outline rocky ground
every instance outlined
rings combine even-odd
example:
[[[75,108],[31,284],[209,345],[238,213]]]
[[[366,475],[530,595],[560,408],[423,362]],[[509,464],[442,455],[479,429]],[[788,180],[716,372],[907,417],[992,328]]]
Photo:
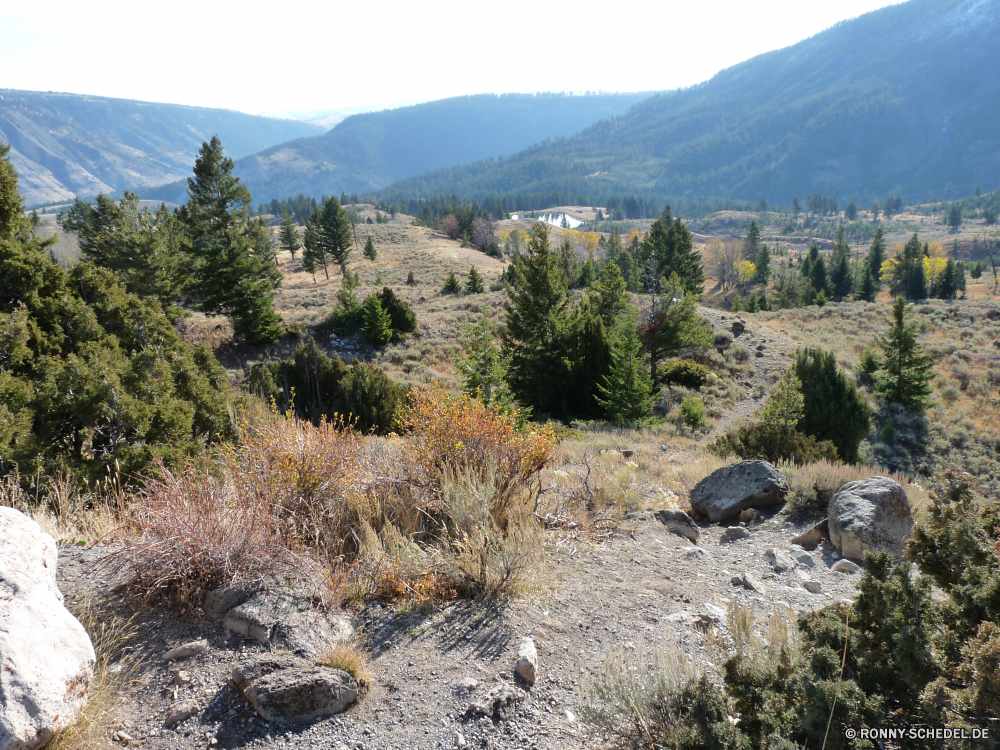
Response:
[[[265,722],[227,681],[233,666],[266,649],[194,611],[178,613],[150,606],[131,614],[114,591],[117,582],[94,565],[107,551],[100,547],[62,547],[59,559],[59,585],[72,609],[87,601],[107,614],[134,615],[133,655],[140,662],[120,699],[116,724],[110,729],[118,743],[153,748],[278,748],[423,749],[456,747],[561,749],[592,747],[599,741],[581,720],[582,686],[596,673],[610,649],[629,656],[655,652],[679,655],[694,669],[710,669],[719,655],[714,634],[725,631],[725,612],[731,602],[747,606],[765,618],[780,604],[799,612],[853,596],[857,575],[833,571],[836,554],[827,544],[811,553],[815,567],[776,572],[766,553],[773,548],[791,555],[791,539],[817,520],[769,511],[747,524],[748,537],[721,544],[726,525],[700,525],[697,544],[668,530],[653,512],[640,513],[601,543],[563,532],[548,532],[546,574],[530,597],[499,608],[466,601],[433,608],[390,608],[374,603],[354,613],[358,638],[370,653],[374,684],[342,715],[313,722],[286,725]],[[513,673],[523,638],[532,637],[538,652],[537,682],[529,687]],[[177,645],[204,638],[210,648],[185,660],[163,661],[163,653]],[[173,708],[193,705],[197,711],[171,730],[164,723]],[[505,698],[493,716],[468,710],[475,703],[488,713]],[[803,577],[820,584],[818,594],[806,589]]]

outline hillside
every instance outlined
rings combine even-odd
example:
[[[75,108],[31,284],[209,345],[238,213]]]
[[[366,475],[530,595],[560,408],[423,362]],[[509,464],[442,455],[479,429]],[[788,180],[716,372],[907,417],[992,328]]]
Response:
[[[89,96],[0,89],[0,141],[12,144],[11,160],[19,173],[21,193],[27,206],[130,188],[155,185],[179,179],[189,173],[200,144],[218,133],[231,156],[244,156],[289,139],[322,132],[322,128],[313,124],[248,115],[233,111]]]
[[[569,136],[602,119],[623,112],[649,94],[618,94],[578,96],[546,94],[542,95],[480,95],[451,98],[408,107],[349,116],[326,134],[280,144],[237,162],[236,171],[257,200],[289,197],[301,192],[314,197],[371,191],[415,174],[515,152],[547,139]],[[143,192],[144,197],[176,201],[183,197],[183,182]]]
[[[971,194],[978,182],[984,190],[993,189],[1000,171],[1000,134],[994,124],[1000,116],[1000,63],[995,42],[1000,29],[999,0],[913,0],[844,22],[791,47],[761,55],[724,71],[697,87],[651,96],[622,115],[602,121],[573,137],[535,146],[503,160],[486,161],[415,177],[389,187],[381,194],[389,200],[455,192],[477,198],[488,194],[561,191],[600,198],[628,191],[661,199],[687,194],[787,203],[814,193],[869,201],[894,189],[911,201],[934,193],[945,199]]]

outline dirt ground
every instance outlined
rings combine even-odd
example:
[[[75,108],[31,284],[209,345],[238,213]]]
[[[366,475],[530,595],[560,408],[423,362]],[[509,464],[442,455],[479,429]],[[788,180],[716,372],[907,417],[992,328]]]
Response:
[[[60,549],[59,583],[71,608],[88,600],[107,611],[134,617],[134,652],[140,663],[121,697],[111,732],[124,732],[128,744],[154,749],[239,748],[427,749],[456,747],[569,749],[598,746],[599,740],[581,720],[584,691],[610,652],[628,659],[656,654],[680,657],[691,671],[712,670],[720,655],[715,645],[726,630],[724,613],[731,603],[745,605],[765,618],[784,605],[792,612],[806,611],[853,595],[856,576],[829,570],[835,560],[829,547],[816,549],[811,576],[822,585],[822,593],[808,593],[795,572],[774,573],[763,557],[768,548],[788,549],[789,540],[816,519],[771,512],[751,527],[751,538],[720,545],[721,525],[702,526],[698,545],[712,557],[707,561],[685,557],[692,544],[642,514],[601,543],[573,533],[547,532],[547,558],[537,590],[528,598],[495,608],[468,601],[424,609],[392,608],[373,603],[355,612],[360,637],[370,655],[374,684],[345,714],[302,725],[273,725],[258,718],[247,701],[225,682],[234,662],[264,648],[205,619],[198,610],[178,615],[153,606],[131,612],[113,591],[116,583],[93,566],[106,552],[105,548],[68,546]],[[517,685],[526,692],[512,720],[499,722],[467,713],[468,706],[499,684]],[[539,677],[534,686],[520,685],[512,674],[518,647],[524,636],[532,636],[539,652]],[[164,717],[170,705],[189,698],[197,698],[202,710],[174,730],[164,729]],[[211,650],[179,663],[164,662],[160,657],[169,647],[207,637]],[[731,583],[731,576],[748,573],[760,583],[758,592]],[[175,671],[186,671],[190,684],[171,685]]]

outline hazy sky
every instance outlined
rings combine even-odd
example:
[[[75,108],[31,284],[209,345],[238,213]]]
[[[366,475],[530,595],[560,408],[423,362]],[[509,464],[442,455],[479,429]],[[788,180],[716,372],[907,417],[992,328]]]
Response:
[[[614,2],[512,0],[502,3],[451,0],[359,1],[284,0],[225,2],[217,0],[0,0],[0,88],[61,91],[234,109],[252,113],[307,110],[372,108],[484,92],[585,91],[639,91],[668,89],[699,83],[722,69],[760,53],[794,43],[843,20],[893,3],[887,0],[757,0],[618,0]]]

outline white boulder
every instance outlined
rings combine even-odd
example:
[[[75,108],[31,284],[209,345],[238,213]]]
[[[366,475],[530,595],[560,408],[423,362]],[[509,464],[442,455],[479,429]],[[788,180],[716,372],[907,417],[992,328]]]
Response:
[[[80,623],[64,606],[56,581],[57,548],[54,539],[42,531],[38,524],[20,512],[0,506],[0,750],[33,750],[46,744],[57,731],[71,724],[87,699],[96,656],[90,638]]]
[[[865,552],[889,551],[896,559],[903,555],[906,542],[910,537],[914,522],[909,502],[903,487],[893,480],[885,477],[875,476],[845,484],[835,493],[828,507],[828,520],[830,540],[841,557],[857,560],[863,559]]]

